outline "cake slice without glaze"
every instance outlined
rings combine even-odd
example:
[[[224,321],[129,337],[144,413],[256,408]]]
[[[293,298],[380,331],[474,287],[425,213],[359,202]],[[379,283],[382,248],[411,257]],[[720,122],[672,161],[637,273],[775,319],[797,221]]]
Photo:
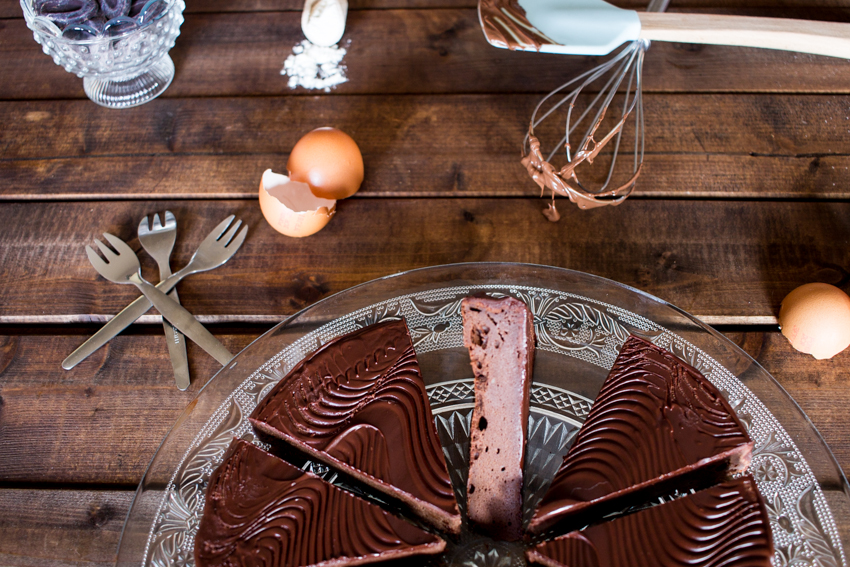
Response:
[[[534,351],[534,332],[532,316],[525,303],[511,297],[496,299],[484,296],[474,296],[463,299],[461,306],[464,342],[469,351],[474,377],[475,404],[470,429],[470,462],[467,486],[467,510],[471,524],[495,538],[512,541],[522,538],[523,473]]]
[[[250,417],[250,421],[258,430],[283,440],[317,460],[353,476],[362,482],[409,507],[411,511],[435,527],[455,534],[460,532],[461,519],[411,339],[404,320],[393,320],[366,327],[330,341],[299,364],[262,400]]]
[[[292,466],[246,441],[234,440],[219,467],[213,472],[208,486],[204,511],[195,540],[195,566],[200,567],[232,567],[238,565],[277,567],[345,567],[422,554],[437,554],[445,548],[444,541],[309,473]]]
[[[633,335],[627,339],[600,391],[587,418],[530,523],[529,530],[538,534],[562,522],[566,528],[576,522],[587,523],[606,515],[678,490],[702,489],[727,480],[731,474],[744,471],[749,466],[753,444],[745,428],[721,393],[698,371],[663,349]]]
[[[678,567],[684,565],[695,567],[770,567],[774,551],[767,511],[751,476],[746,475],[729,482],[668,502],[574,532],[539,545],[527,551],[528,560],[550,567]]]

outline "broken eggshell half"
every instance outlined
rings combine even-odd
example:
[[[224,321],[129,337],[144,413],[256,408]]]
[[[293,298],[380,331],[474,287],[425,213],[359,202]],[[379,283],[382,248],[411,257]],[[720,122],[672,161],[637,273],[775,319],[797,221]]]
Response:
[[[307,183],[293,181],[287,176],[273,172],[270,168],[263,173],[260,185],[259,194],[260,207],[265,218],[274,229],[285,235],[295,237],[305,237],[316,233],[327,224],[336,211],[336,201],[315,196]]]

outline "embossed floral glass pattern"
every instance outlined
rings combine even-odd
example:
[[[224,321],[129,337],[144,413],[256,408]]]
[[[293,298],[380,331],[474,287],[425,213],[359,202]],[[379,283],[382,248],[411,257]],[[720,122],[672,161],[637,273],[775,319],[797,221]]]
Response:
[[[698,369],[723,392],[757,444],[750,469],[767,504],[776,549],[775,566],[846,567],[844,546],[850,531],[850,490],[842,472],[804,414],[759,365],[721,335],[668,304],[640,292],[600,278],[562,269],[508,264],[468,264],[420,270],[358,286],[308,308],[260,338],[214,378],[187,409],[154,458],[139,489],[122,536],[118,566],[162,566],[187,564],[203,506],[206,482],[234,436],[258,443],[246,418],[255,406],[296,363],[330,339],[384,319],[406,318],[426,384],[438,432],[461,508],[464,508],[470,419],[474,401],[468,356],[462,344],[460,300],[472,292],[514,296],[526,302],[533,312],[537,339],[525,472],[525,521],[529,519],[591,407],[593,400],[628,334],[635,334],[666,348]],[[426,564],[471,567],[520,567],[526,564],[521,544],[499,543],[466,531],[439,557]],[[306,462],[303,466],[339,484],[332,470]]]
[[[35,41],[41,45],[43,51],[68,72],[83,78],[86,95],[97,104],[112,108],[124,108],[140,105],[160,95],[170,84],[174,76],[174,65],[167,53],[174,45],[182,23],[185,4],[183,0],[164,0],[165,10],[150,10],[149,19],[137,16],[133,22],[125,21],[113,24],[112,35],[108,32],[86,39],[69,39],[69,29],[64,32],[49,18],[37,14],[33,0],[20,0],[27,26],[32,30]]]

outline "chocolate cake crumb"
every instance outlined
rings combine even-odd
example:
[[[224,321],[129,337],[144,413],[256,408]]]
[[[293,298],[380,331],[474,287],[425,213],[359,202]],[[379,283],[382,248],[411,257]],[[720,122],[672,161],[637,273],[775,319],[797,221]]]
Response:
[[[531,313],[523,302],[511,297],[496,299],[484,296],[474,296],[463,300],[461,309],[464,329],[464,344],[468,348],[474,376],[475,399],[470,444],[470,467],[467,487],[469,520],[474,527],[497,539],[516,541],[522,538],[522,492],[528,409],[534,350],[534,331]]]

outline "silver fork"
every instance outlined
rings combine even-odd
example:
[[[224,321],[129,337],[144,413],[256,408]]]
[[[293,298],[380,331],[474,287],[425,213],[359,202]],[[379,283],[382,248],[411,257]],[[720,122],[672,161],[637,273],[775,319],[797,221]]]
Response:
[[[99,240],[94,240],[106,260],[102,259],[90,246],[86,246],[86,252],[91,263],[102,276],[115,283],[124,284],[133,283],[163,316],[223,365],[227,365],[234,356],[214,337],[184,308],[172,300],[163,292],[143,279],[141,275],[141,267],[137,256],[129,246],[116,236],[104,232],[104,238],[113,246],[114,251]]]
[[[165,223],[161,222],[158,214],[154,214],[152,223],[146,215],[141,221],[138,227],[138,236],[140,244],[157,263],[160,274],[160,280],[164,280],[171,276],[170,258],[176,239],[176,219],[171,211],[165,211],[163,217]],[[163,318],[163,326],[168,350],[174,374],[176,384],[179,390],[184,391],[190,386],[190,379],[185,340],[184,336]],[[174,289],[167,295],[176,302],[180,303],[177,290]]]
[[[213,269],[227,262],[241,246],[247,235],[247,227],[238,230],[242,223],[238,220],[234,222],[235,216],[231,215],[218,225],[202,242],[186,266],[155,286],[166,293],[170,290],[186,276]],[[70,370],[134,322],[151,308],[151,304],[145,296],[141,296],[128,305],[65,359],[62,363],[62,369]]]

